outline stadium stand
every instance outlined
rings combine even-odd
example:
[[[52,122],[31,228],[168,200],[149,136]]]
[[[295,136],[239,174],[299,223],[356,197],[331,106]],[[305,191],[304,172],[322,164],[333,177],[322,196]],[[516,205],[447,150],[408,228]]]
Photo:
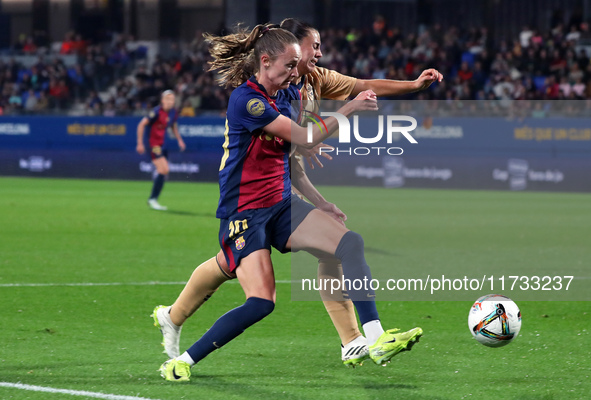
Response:
[[[444,74],[445,80],[428,91],[408,96],[417,99],[462,100],[499,99],[591,99],[591,67],[587,44],[591,37],[589,23],[583,22],[569,26],[559,23],[546,33],[526,27],[514,38],[496,41],[489,37],[486,28],[461,29],[454,26],[446,27],[436,24],[418,34],[412,33],[404,34],[395,27],[389,28],[381,16],[372,25],[363,30],[328,29],[321,31],[323,57],[318,64],[359,78],[415,79],[424,68],[436,67]],[[218,114],[226,107],[229,93],[218,86],[212,73],[207,72],[208,52],[201,32],[197,31],[191,43],[175,43],[143,44],[123,35],[113,34],[110,42],[94,43],[73,32],[67,34],[63,42],[55,44],[49,50],[37,45],[33,37],[21,37],[13,48],[3,50],[0,59],[0,114],[63,113],[94,116],[141,115],[157,101],[159,92],[172,87],[178,95],[178,106],[183,116],[202,114]]]

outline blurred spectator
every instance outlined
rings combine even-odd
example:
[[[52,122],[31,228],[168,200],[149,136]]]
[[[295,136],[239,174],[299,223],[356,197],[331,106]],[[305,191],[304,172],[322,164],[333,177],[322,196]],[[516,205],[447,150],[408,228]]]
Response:
[[[521,47],[525,48],[529,47],[530,43],[530,39],[532,38],[534,32],[528,27],[530,26],[525,26],[519,35],[519,39],[521,46]]]
[[[116,113],[115,108],[113,102],[109,101],[111,102],[106,103],[105,108],[103,114],[103,116],[108,117],[112,117],[116,116]]]
[[[60,109],[65,109],[68,103],[69,91],[68,87],[67,87],[64,79],[59,81],[52,79],[49,85],[49,94],[55,106]]]
[[[27,37],[27,38],[24,45],[22,49],[23,52],[28,53],[33,53],[37,51],[37,47],[34,42],[34,39],[31,37]]]
[[[60,54],[71,54],[75,52],[76,47],[74,39],[74,33],[72,32],[68,32],[65,36],[65,37],[61,45]]]
[[[49,101],[44,91],[41,91],[36,106],[36,111],[42,113],[46,112],[48,110],[49,106]]]
[[[464,61],[461,66],[459,73],[458,71],[458,76],[462,82],[467,82],[471,81],[474,75],[473,71],[470,68],[468,62]]]
[[[565,98],[569,97],[572,91],[572,87],[570,83],[568,82],[567,78],[563,76],[560,81],[559,88],[559,89],[561,93]]]
[[[18,92],[18,91],[15,87],[9,99],[8,103],[10,107],[16,110],[18,110],[22,109],[22,99]]]
[[[581,98],[585,97],[586,85],[582,82],[582,78],[578,78],[575,82],[572,88],[573,93],[578,97]]]
[[[26,100],[24,106],[24,110],[28,112],[28,113],[32,113],[37,110],[38,101],[37,97],[35,93],[31,88],[27,93]]]
[[[194,117],[195,115],[195,111],[191,104],[191,102],[187,99],[184,103],[182,108],[180,112],[180,116],[183,117]]]

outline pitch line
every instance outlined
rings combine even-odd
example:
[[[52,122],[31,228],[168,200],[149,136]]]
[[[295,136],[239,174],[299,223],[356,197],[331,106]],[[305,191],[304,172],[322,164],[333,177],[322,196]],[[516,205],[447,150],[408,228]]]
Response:
[[[109,286],[149,286],[172,285],[184,285],[188,282],[182,281],[173,281],[169,282],[157,281],[149,281],[145,282],[99,282],[95,283],[91,282],[58,283],[4,283],[0,284],[0,287],[76,287]],[[299,282],[300,281],[282,280],[277,280],[276,283],[284,284],[287,283]],[[231,280],[227,283],[238,283],[238,280]]]
[[[0,288],[3,287],[82,287],[105,286],[150,286],[181,285],[185,285],[187,281],[148,281],[144,282],[84,282],[62,283],[0,283]],[[301,280],[277,280],[276,283],[281,284],[286,284],[301,283]],[[590,280],[591,277],[574,277],[574,280]],[[237,279],[231,280],[225,283],[237,284],[239,283]],[[379,282],[386,282],[382,280]]]
[[[5,382],[0,382],[0,387],[12,388],[30,391],[65,394],[75,396],[81,396],[109,400],[158,400],[156,399],[151,399],[143,397],[108,394],[97,392],[93,392],[77,390],[62,389],[17,383]]]

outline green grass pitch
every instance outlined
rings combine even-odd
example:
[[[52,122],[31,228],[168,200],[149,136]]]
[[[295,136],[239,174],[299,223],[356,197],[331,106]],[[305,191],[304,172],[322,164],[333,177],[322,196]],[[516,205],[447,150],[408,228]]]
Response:
[[[524,322],[519,338],[500,350],[485,348],[472,339],[466,324],[470,301],[378,302],[378,307],[386,328],[421,326],[426,333],[413,351],[400,354],[385,368],[367,362],[357,370],[341,366],[338,337],[321,303],[290,301],[290,284],[278,283],[278,302],[275,313],[196,366],[190,384],[165,383],[156,371],[165,358],[149,314],[155,305],[172,303],[183,285],[140,285],[128,283],[185,281],[198,263],[216,254],[218,222],[214,216],[218,193],[216,184],[167,183],[161,201],[171,212],[148,211],[145,201],[150,189],[150,182],[100,181],[0,178],[0,323],[2,338],[0,357],[0,381],[156,399],[458,399],[494,398],[516,400],[591,399],[590,302],[520,302]],[[536,263],[580,263],[589,272],[590,259],[591,198],[587,195],[527,193],[366,189],[359,189],[359,196],[383,199],[383,212],[400,212],[401,242],[384,240],[417,269],[422,265],[480,262],[478,256],[489,259],[509,248],[507,263],[529,256]],[[181,348],[189,346],[224,312],[244,302],[240,286],[234,282],[226,284],[184,325]],[[82,397],[0,387],[0,399],[74,399]],[[347,212],[359,201],[347,188],[325,187],[321,191]],[[352,211],[348,225],[364,235],[366,242],[382,240]],[[289,256],[273,253],[278,281],[291,280]],[[443,203],[468,213],[464,218],[442,218]],[[115,286],[64,286],[60,283],[123,283]],[[506,204],[521,211],[491,215],[490,211]],[[485,230],[488,243],[478,242],[474,226]],[[473,242],[475,250],[466,254],[459,244]],[[531,239],[518,230],[526,226],[536,233]],[[8,286],[17,283],[57,284],[53,286]],[[445,243],[436,240],[436,229],[445,230]],[[494,239],[507,236],[506,243]]]

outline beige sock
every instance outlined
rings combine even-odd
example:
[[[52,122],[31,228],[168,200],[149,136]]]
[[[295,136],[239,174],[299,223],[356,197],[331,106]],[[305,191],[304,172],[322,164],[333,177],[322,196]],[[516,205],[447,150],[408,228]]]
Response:
[[[347,344],[361,335],[357,321],[354,306],[352,301],[344,299],[343,292],[334,293],[330,294],[330,285],[328,285],[328,290],[321,290],[320,294],[326,309],[339,335],[342,344]],[[320,259],[318,269],[318,279],[336,279],[341,280],[342,274],[342,266],[337,259]]]
[[[192,274],[190,279],[173,305],[170,311],[171,320],[175,325],[180,326],[218,289],[221,284],[230,279],[225,273],[223,273],[218,265],[215,256],[197,267]]]

